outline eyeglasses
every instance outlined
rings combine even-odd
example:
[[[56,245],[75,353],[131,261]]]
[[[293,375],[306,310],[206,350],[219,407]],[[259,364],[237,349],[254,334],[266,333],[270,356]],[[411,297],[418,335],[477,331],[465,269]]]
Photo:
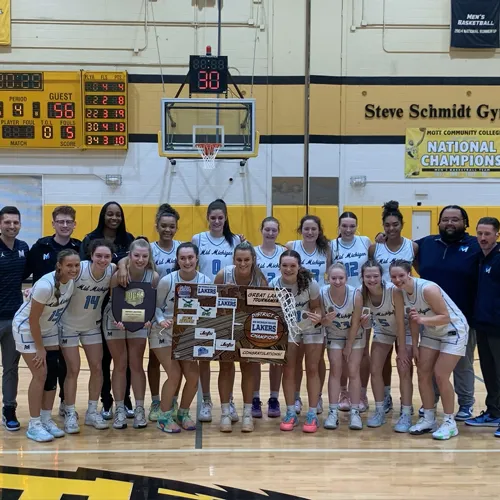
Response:
[[[462,221],[465,219],[455,218],[443,218],[445,219],[441,219],[440,223],[457,223]]]
[[[75,224],[75,221],[71,220],[56,220],[53,222],[60,226],[71,226]]]

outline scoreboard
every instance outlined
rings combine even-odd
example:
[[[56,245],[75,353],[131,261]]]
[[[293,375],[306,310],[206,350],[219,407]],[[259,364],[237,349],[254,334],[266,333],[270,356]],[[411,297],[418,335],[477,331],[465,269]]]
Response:
[[[128,138],[127,121],[128,115],[127,72],[42,72],[0,71],[0,148],[25,149],[115,149],[123,150],[128,148]]]

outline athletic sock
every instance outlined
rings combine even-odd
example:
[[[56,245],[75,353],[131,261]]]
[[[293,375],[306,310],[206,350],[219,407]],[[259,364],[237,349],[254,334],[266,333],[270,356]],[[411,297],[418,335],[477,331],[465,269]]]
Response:
[[[120,401],[116,401],[115,404],[117,409],[121,408],[122,409],[126,408],[125,407],[124,401],[122,400]]]
[[[411,417],[411,411],[412,407],[410,406],[408,406],[402,405],[401,410],[402,410],[402,414],[406,415],[410,415]]]
[[[278,399],[279,397],[279,391],[271,391],[270,394],[270,398],[274,398]]]
[[[160,402],[160,395],[154,395],[156,396],[152,396],[152,402]]]
[[[330,412],[334,411],[338,411],[339,405],[337,404],[329,404],[329,410]]]
[[[381,402],[375,402],[376,413],[377,412],[384,412],[385,414],[384,407],[384,403],[383,401]]]
[[[260,391],[255,391],[253,392],[253,396],[254,400],[256,398],[260,399]]]
[[[41,417],[31,417],[29,422],[29,426],[35,425],[36,423],[41,422]]]
[[[435,422],[435,413],[436,413],[434,409],[424,409],[424,418],[427,422],[431,423]]]
[[[291,405],[287,406],[287,412],[289,412],[295,414],[295,405]]]
[[[98,401],[93,401],[89,400],[88,403],[88,413],[97,413],[97,409]]]
[[[252,408],[252,404],[244,404],[243,415],[251,415]]]
[[[443,422],[450,421],[454,422],[455,420],[454,414],[444,414],[443,417]]]
[[[230,404],[228,403],[225,403],[221,404],[222,415],[225,416],[229,416],[230,410]]]
[[[65,411],[67,415],[71,414],[76,412],[74,403],[73,405],[65,405]]]
[[[47,423],[51,418],[51,410],[41,410],[40,415],[42,424],[43,423]]]
[[[144,408],[144,400],[140,400],[136,399],[136,408],[140,407]]]

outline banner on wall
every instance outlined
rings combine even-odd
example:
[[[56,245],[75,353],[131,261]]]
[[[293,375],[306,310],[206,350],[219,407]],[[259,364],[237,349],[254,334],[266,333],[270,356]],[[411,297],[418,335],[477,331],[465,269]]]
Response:
[[[456,48],[478,49],[495,48],[499,48],[500,44],[499,30],[500,26],[500,0],[451,0],[452,9],[451,22],[451,47]]]
[[[488,128],[407,128],[406,132],[405,149],[405,178],[474,177],[484,178],[493,177],[500,177],[500,129]]]

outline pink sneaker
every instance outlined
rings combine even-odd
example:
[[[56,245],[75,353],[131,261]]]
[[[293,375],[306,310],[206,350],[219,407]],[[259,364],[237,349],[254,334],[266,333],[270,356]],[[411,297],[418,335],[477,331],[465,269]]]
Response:
[[[350,411],[351,407],[351,403],[349,397],[349,393],[346,391],[341,391],[339,399],[339,410],[347,412]]]
[[[305,423],[304,423],[302,428],[303,432],[308,433],[314,433],[318,430],[319,424],[318,418],[317,418],[316,414],[314,414],[308,413],[306,419]]]
[[[297,415],[293,412],[288,412],[288,410],[285,416],[280,424],[280,430],[285,431],[293,431],[294,427],[296,427],[297,426],[299,421]]]
[[[362,413],[366,412],[369,408],[369,405],[367,395],[363,396],[362,395],[359,408],[359,412]]]

